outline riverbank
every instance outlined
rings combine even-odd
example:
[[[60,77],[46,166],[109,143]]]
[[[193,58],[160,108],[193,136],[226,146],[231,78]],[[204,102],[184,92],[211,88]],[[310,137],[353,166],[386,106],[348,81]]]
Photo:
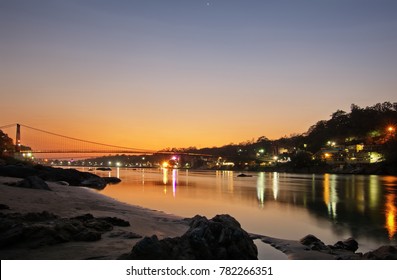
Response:
[[[4,214],[17,213],[22,214],[48,212],[64,219],[89,214],[95,217],[115,217],[129,222],[129,226],[123,227],[113,226],[113,230],[103,233],[100,239],[96,241],[74,241],[42,246],[35,248],[28,246],[5,246],[0,249],[0,259],[53,259],[57,260],[88,259],[117,259],[121,254],[128,253],[131,249],[141,238],[133,238],[139,236],[149,236],[156,234],[159,238],[174,237],[183,234],[188,227],[185,221],[179,217],[156,211],[133,206],[119,202],[100,194],[95,190],[82,187],[76,187],[60,185],[56,183],[46,182],[52,191],[22,188],[5,185],[5,183],[14,183],[21,180],[17,178],[0,177],[0,204],[4,206],[0,213]]]

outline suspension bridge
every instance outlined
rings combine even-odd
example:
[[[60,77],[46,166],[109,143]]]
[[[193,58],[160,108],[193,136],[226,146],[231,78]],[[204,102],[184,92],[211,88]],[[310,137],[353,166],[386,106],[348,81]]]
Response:
[[[33,154],[37,157],[52,157],[49,155],[57,155],[54,157],[59,157],[59,155],[77,155],[73,157],[90,157],[102,155],[117,154],[121,154],[140,155],[144,154],[148,155],[153,154],[170,154],[171,152],[120,146],[102,143],[81,139],[60,134],[18,123],[0,126],[0,130],[14,140],[13,152],[19,154],[24,154],[28,153]],[[208,156],[210,155],[195,154],[193,153],[183,153],[187,155]],[[11,136],[15,134],[15,138]]]

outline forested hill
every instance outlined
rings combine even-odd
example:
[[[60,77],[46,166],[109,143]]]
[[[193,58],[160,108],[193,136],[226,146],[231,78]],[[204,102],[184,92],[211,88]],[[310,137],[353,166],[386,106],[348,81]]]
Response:
[[[345,146],[357,144],[376,145],[381,145],[390,142],[395,141],[395,136],[397,124],[397,103],[385,102],[362,108],[352,103],[350,112],[339,110],[331,114],[330,119],[319,121],[309,128],[307,132],[274,140],[270,140],[264,136],[260,137],[256,140],[252,140],[237,144],[230,144],[220,147],[211,147],[200,149],[194,147],[190,147],[185,149],[170,149],[177,151],[197,152],[214,155],[252,159],[259,153],[268,154],[277,154],[282,147],[299,150],[304,150],[313,153],[315,153],[330,142]]]

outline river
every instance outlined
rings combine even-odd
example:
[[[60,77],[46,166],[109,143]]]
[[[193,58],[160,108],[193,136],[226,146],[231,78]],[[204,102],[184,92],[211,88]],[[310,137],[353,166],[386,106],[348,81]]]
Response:
[[[253,177],[237,177],[239,173],[231,171],[209,171],[154,169],[128,169],[118,168],[109,172],[95,171],[99,176],[116,176],[123,180],[120,184],[107,186],[101,193],[120,201],[185,217],[191,217],[197,214],[211,218],[217,214],[229,214],[237,219],[246,231],[281,238],[298,240],[308,234],[314,234],[326,244],[332,244],[352,236],[359,242],[359,252],[366,252],[377,248],[381,245],[397,244],[397,177],[391,176],[342,175],[328,174],[321,175],[278,173],[244,173]]]

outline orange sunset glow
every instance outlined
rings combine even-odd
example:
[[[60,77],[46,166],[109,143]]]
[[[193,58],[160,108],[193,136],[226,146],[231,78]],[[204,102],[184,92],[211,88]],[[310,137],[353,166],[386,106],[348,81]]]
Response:
[[[0,125],[19,123],[68,136],[115,145],[157,150],[169,147],[210,147],[242,142],[264,136],[273,140],[294,133],[303,133],[318,120],[325,119],[337,109],[347,110],[352,103],[364,106],[395,97],[397,64],[394,48],[396,41],[393,31],[397,24],[392,9],[375,3],[364,5],[329,3],[311,3],[307,9],[293,1],[285,6],[273,1],[215,1],[209,5],[204,1],[184,1],[178,4],[166,1],[99,1],[94,6],[87,1],[41,2],[24,1],[16,3],[6,0],[0,5],[1,47],[0,89],[1,95]]]

